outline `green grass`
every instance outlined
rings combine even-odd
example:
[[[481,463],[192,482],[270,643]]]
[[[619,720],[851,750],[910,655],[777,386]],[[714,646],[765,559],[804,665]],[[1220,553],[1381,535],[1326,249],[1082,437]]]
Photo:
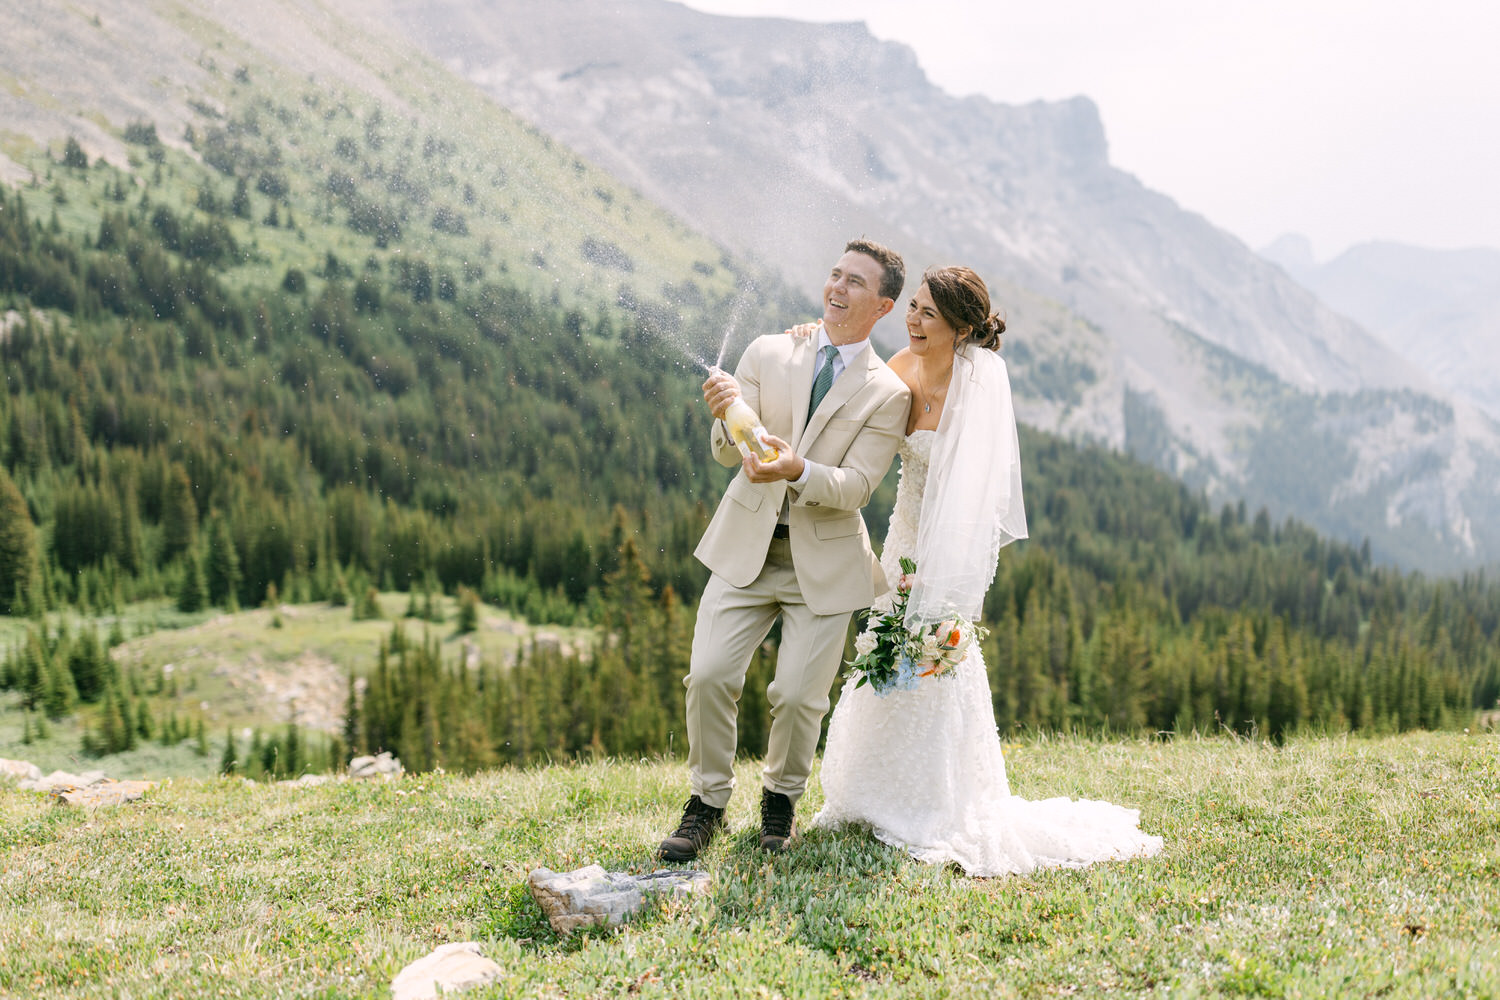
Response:
[[[754,846],[753,793],[731,803],[731,830],[699,862],[716,880],[706,897],[656,908],[622,930],[557,939],[523,888],[527,872],[535,867],[650,870],[650,848],[674,825],[686,782],[681,763],[612,761],[471,776],[412,775],[397,783],[298,788],[220,780],[171,780],[134,806],[88,813],[18,791],[0,791],[0,996],[388,996],[388,982],[402,966],[443,942],[474,939],[506,970],[502,984],[471,996],[893,997],[1094,996],[1118,992],[1184,996],[1494,996],[1500,988],[1500,776],[1493,737],[1421,734],[1383,740],[1297,740],[1281,748],[1227,740],[1110,743],[1044,739],[1007,748],[1017,794],[1103,797],[1141,807],[1143,826],[1167,839],[1160,858],[984,881],[916,863],[858,831],[805,833],[786,856],[766,857]],[[741,788],[756,788],[757,765],[743,763]],[[809,816],[820,798],[815,782],[800,811]]]

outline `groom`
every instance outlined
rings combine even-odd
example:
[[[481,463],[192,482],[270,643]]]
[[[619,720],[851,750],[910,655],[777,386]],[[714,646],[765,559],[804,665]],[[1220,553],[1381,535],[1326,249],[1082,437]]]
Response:
[[[691,793],[677,831],[661,843],[659,855],[669,861],[693,860],[724,824],[724,811],[733,790],[738,704],[751,655],[780,616],[783,628],[774,679],[767,690],[772,722],[763,770],[761,847],[780,852],[792,834],[795,803],[805,789],[852,613],[890,588],[871,548],[860,511],[884,476],[905,432],[910,392],[867,343],[875,322],[892,310],[904,284],[904,263],[897,253],[871,241],[850,241],[824,284],[822,326],[811,339],[777,335],[759,337],[746,349],[734,377],[718,371],[703,384],[704,397],[715,418],[711,441],[716,459],[725,466],[740,465],[694,555],[713,572],[700,601],[685,695]],[[740,456],[723,421],[725,410],[738,395],[759,414],[779,457],[768,463]]]

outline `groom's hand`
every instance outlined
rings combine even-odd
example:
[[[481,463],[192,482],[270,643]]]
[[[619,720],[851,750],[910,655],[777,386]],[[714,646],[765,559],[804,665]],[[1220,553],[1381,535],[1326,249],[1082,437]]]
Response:
[[[716,368],[703,384],[702,389],[705,401],[716,419],[723,419],[725,411],[732,401],[741,395],[738,384],[734,377]]]
[[[760,462],[753,453],[742,460],[742,465],[749,481],[756,483],[769,483],[782,480],[795,481],[801,477],[805,468],[805,461],[795,453],[787,442],[771,434],[767,434],[764,440],[778,451],[777,459],[768,463]]]

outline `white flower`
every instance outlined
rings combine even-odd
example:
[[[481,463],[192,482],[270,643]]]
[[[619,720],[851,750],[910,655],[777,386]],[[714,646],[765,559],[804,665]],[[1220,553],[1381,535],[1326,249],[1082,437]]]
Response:
[[[920,659],[924,662],[932,662],[937,660],[942,652],[938,638],[935,634],[929,632],[923,635],[921,641],[921,650]]]
[[[854,649],[857,656],[863,656],[869,653],[875,648],[877,641],[875,634],[871,631],[866,630],[860,633],[856,638],[854,642]]]

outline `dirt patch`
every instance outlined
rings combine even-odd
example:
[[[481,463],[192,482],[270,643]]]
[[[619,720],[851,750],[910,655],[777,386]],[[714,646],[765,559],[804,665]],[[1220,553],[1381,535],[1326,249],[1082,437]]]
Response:
[[[288,659],[261,650],[233,654],[214,647],[228,639],[239,639],[243,620],[233,616],[222,616],[168,635],[172,638],[191,637],[191,645],[168,652],[153,644],[163,633],[130,641],[114,650],[113,657],[121,665],[139,666],[159,663],[163,678],[174,679],[185,697],[193,698],[191,678],[212,678],[217,692],[197,704],[210,723],[255,721],[259,724],[282,725],[294,719],[299,726],[335,734],[342,729],[347,690],[347,670],[328,657],[307,649]],[[269,612],[257,611],[248,614],[269,620]]]
[[[222,660],[213,667],[211,674],[254,699],[263,711],[279,719],[294,719],[299,726],[331,733],[341,731],[348,684],[343,671],[331,660],[310,652],[305,652],[293,661],[265,661],[256,653],[240,664]]]

